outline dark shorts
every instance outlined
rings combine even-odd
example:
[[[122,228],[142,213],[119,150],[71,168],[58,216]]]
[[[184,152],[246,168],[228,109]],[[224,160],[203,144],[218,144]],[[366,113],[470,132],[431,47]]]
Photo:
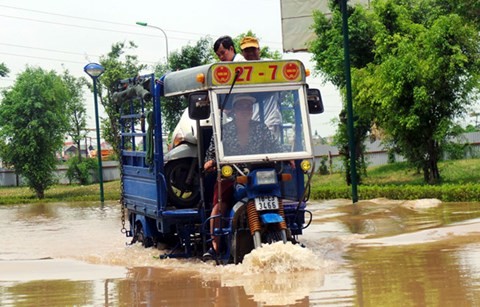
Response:
[[[222,202],[230,206],[232,205],[233,197],[233,187],[234,181],[230,179],[222,179],[221,184],[221,196]],[[214,205],[218,203],[219,194],[218,183],[217,181],[214,188],[213,203]]]

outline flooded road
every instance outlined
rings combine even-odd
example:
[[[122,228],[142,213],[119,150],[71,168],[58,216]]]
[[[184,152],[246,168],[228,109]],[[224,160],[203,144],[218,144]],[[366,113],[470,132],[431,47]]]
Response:
[[[379,199],[351,204],[349,200],[334,200],[311,203],[309,208],[313,213],[313,222],[300,239],[306,248],[295,245],[274,244],[253,252],[239,265],[217,266],[194,259],[157,259],[162,251],[126,245],[129,241],[121,232],[120,206],[116,203],[70,203],[0,206],[0,232],[2,236],[0,248],[0,306],[287,306],[479,306],[480,298],[480,203],[442,203],[436,200],[394,201]]]

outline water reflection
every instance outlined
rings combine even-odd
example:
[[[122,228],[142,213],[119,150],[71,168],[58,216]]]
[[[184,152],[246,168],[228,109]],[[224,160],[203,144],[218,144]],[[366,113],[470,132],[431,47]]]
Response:
[[[385,247],[353,247],[350,254],[352,267],[355,273],[357,303],[370,306],[473,306],[480,301],[478,259],[473,260],[477,267],[472,271],[470,265],[464,266],[459,259],[466,249],[475,248],[478,252],[479,246],[468,245],[464,247],[445,242],[443,243],[421,244],[404,247],[391,246]]]
[[[349,203],[341,207],[334,207],[324,212],[319,212],[315,219],[316,223],[340,222],[346,226],[351,233],[358,234],[367,234],[370,236],[391,236],[397,234],[416,231],[423,229],[427,229],[446,226],[456,222],[472,219],[480,216],[480,203],[442,203],[435,199],[425,199],[413,201],[395,201],[384,199],[373,199],[375,200],[362,201],[354,205]],[[335,211],[335,215],[328,214],[331,211]]]
[[[309,208],[313,212],[314,222],[306,231],[302,241],[307,247],[278,244],[267,246],[246,257],[244,263],[237,265],[217,266],[194,259],[157,259],[162,251],[144,248],[138,245],[126,246],[129,241],[121,232],[121,211],[117,203],[108,203],[102,207],[98,203],[50,204],[7,206],[0,206],[0,232],[5,234],[0,251],[0,306],[125,306],[138,305],[161,306],[311,306],[320,305],[349,306],[438,306],[473,306],[480,300],[480,205],[476,203],[441,203],[436,200],[396,201],[379,199],[359,202],[355,207],[347,200],[326,201],[312,204]]]

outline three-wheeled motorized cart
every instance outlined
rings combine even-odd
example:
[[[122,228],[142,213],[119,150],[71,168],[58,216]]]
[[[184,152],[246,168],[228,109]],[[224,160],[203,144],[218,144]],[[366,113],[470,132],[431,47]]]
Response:
[[[311,213],[306,209],[310,180],[314,171],[309,115],[324,112],[319,89],[309,89],[306,80],[307,73],[302,63],[296,60],[279,60],[275,61],[222,62],[171,72],[158,79],[153,75],[145,75],[121,81],[114,97],[120,109],[119,123],[121,128],[121,201],[124,214],[129,223],[129,229],[123,228],[127,236],[147,247],[160,245],[168,247],[162,257],[201,257],[211,244],[212,236],[219,237],[220,246],[216,255],[217,263],[240,263],[246,254],[262,245],[279,241],[296,243],[303,230],[311,222]],[[232,129],[234,121],[233,103],[241,96],[248,96],[253,103],[254,113],[250,125],[256,129],[256,135],[248,141],[254,146],[232,146]],[[166,151],[164,144],[166,140],[162,130],[162,98],[175,96],[188,102],[188,107],[175,130],[171,146]],[[211,216],[214,188],[220,189],[226,180],[233,184],[233,195],[227,211]],[[207,172],[204,168],[206,151],[212,143],[215,151],[215,171]]]

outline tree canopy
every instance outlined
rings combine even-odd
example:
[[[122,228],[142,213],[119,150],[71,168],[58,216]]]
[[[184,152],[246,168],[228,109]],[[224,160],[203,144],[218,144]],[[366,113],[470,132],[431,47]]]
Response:
[[[479,39],[478,31],[472,23],[456,13],[437,9],[434,5],[427,15],[425,3],[413,1],[405,1],[409,6],[397,4],[393,1],[381,1],[375,6],[376,28],[375,42],[376,62],[354,73],[356,99],[358,104],[375,110],[374,121],[384,130],[406,158],[424,172],[424,180],[429,183],[439,182],[441,178],[437,165],[442,156],[442,149],[449,136],[453,133],[456,119],[464,115],[472,100],[472,92],[478,85],[478,71],[480,67],[478,43]],[[426,1],[432,6],[435,1]]]
[[[478,24],[466,15],[459,14],[459,8],[448,5],[456,1],[440,0],[379,0],[372,3],[372,9],[368,11],[359,6],[349,9],[349,25],[352,36],[350,43],[353,47],[352,62],[352,84],[355,114],[362,120],[374,124],[383,130],[388,140],[412,163],[423,170],[425,181],[429,183],[439,182],[441,178],[437,165],[442,153],[442,147],[451,133],[456,119],[464,114],[478,88],[479,56],[479,42]],[[338,86],[343,86],[343,78],[340,72],[342,48],[339,44],[340,32],[331,29],[339,26],[335,21],[340,17],[337,12],[330,21],[317,15],[316,30],[320,37],[313,46],[317,67],[328,79]],[[358,59],[356,50],[366,47],[365,53],[371,56]],[[364,37],[363,44],[357,45],[356,37]],[[474,2],[466,1],[474,7]]]
[[[8,67],[3,63],[0,63],[0,77],[6,77],[8,75],[9,71]]]
[[[64,140],[64,136],[68,126],[66,107],[66,102],[69,98],[69,92],[61,77],[52,71],[46,71],[40,68],[28,68],[19,75],[11,89],[4,91],[4,98],[0,106],[0,139],[2,140],[1,157],[8,164],[14,166],[17,174],[21,174],[26,180],[29,187],[36,192],[38,198],[44,198],[44,191],[55,182],[54,173],[57,162],[56,154],[62,147]]]

